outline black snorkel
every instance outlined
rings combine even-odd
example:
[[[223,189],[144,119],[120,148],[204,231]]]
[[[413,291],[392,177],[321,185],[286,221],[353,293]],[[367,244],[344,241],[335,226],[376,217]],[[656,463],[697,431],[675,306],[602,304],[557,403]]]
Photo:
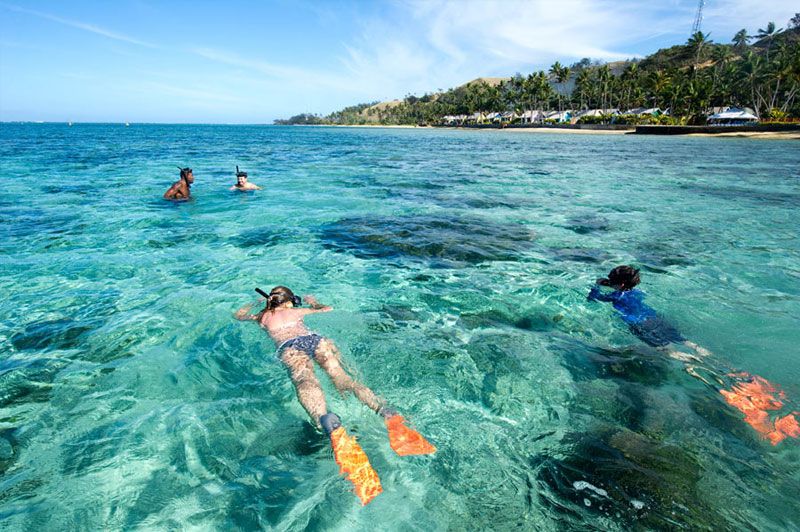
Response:
[[[187,186],[191,186],[191,183],[189,183],[188,178],[188,173],[192,173],[192,169],[188,167],[182,169],[179,165],[178,167],[180,171],[180,178],[184,180],[186,182]]]
[[[247,178],[247,172],[241,171],[239,169],[238,165],[236,165],[236,172],[237,182],[234,186],[238,188],[241,188],[240,183],[239,185],[238,179],[242,177]]]
[[[302,299],[298,296],[294,295],[292,301],[293,305],[296,307],[300,307],[302,304]],[[265,292],[259,288],[255,288],[255,290],[258,294],[262,296],[268,301],[269,301],[270,295]]]

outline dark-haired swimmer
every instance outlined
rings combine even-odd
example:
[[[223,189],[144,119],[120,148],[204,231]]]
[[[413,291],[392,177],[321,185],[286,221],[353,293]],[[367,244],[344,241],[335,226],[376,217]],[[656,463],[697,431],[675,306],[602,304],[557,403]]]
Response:
[[[237,183],[230,188],[231,191],[249,191],[260,190],[262,188],[252,183],[248,182],[248,176],[247,172],[240,171],[237,164],[236,171]]]
[[[673,348],[674,344],[682,344],[692,350],[697,356],[702,357],[708,356],[710,352],[694,343],[686,340],[676,328],[664,319],[658,316],[654,309],[644,303],[645,293],[635,288],[640,282],[639,270],[627,265],[623,265],[612,269],[607,278],[599,278],[587,297],[589,301],[611,302],[633,334],[649,345],[666,351],[673,357],[684,361],[698,358]],[[609,293],[602,293],[601,286],[611,287],[613,291]]]
[[[338,416],[328,411],[325,396],[314,371],[314,360],[328,375],[340,393],[351,392],[365,405],[383,417],[389,430],[390,444],[399,455],[428,454],[435,452],[435,448],[418,433],[404,425],[404,419],[395,411],[385,406],[385,402],[371,390],[351,377],[342,366],[340,352],[332,341],[308,330],[303,321],[308,314],[332,311],[332,307],[321,305],[311,296],[305,296],[310,308],[300,308],[302,301],[288,287],[276,286],[267,294],[256,288],[266,299],[266,307],[255,315],[250,312],[253,305],[247,305],[235,313],[236,319],[256,321],[265,328],[277,346],[277,355],[288,369],[299,400],[313,421],[330,437],[336,460],[341,470],[356,487],[356,492],[364,505],[382,491],[378,477],[355,439],[347,434]]]
[[[184,200],[189,199],[191,194],[190,187],[194,182],[193,172],[191,168],[180,168],[180,176],[179,180],[172,184],[172,185],[163,196],[164,199],[175,200]]]
[[[589,301],[611,302],[631,331],[642,341],[667,353],[672,357],[686,363],[686,371],[720,393],[727,403],[744,414],[744,421],[775,446],[787,437],[800,438],[800,424],[797,419],[798,411],[772,418],[769,412],[784,408],[785,394],[764,378],[741,372],[722,372],[688,362],[697,362],[710,355],[709,351],[688,340],[671,324],[657,315],[654,309],[644,303],[644,293],[634,288],[640,283],[639,270],[627,265],[623,265],[612,269],[607,278],[599,278],[587,297]],[[679,349],[679,344],[689,348],[694,354],[688,354]],[[607,286],[614,290],[609,293],[603,293],[600,286]],[[702,376],[701,372],[711,375],[712,381]]]

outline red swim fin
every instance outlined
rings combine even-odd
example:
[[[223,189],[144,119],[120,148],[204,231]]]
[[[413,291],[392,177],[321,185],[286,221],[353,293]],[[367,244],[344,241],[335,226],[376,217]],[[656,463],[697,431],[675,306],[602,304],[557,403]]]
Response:
[[[420,434],[416,431],[406,426],[404,418],[400,414],[395,414],[385,419],[389,437],[391,448],[400,456],[431,454],[436,452],[436,447],[431,444]]]
[[[354,437],[348,435],[344,427],[337,427],[330,435],[331,442],[336,462],[340,468],[340,472],[354,485],[356,494],[364,506],[383,491],[379,477],[372,467],[366,455]]]

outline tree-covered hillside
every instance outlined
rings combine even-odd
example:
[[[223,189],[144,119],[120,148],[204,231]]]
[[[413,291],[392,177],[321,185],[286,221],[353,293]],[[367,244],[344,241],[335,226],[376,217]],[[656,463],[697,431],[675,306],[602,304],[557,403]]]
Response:
[[[709,108],[728,106],[751,108],[761,120],[800,119],[800,13],[794,16],[784,31],[771,22],[752,36],[744,29],[736,33],[729,43],[714,42],[708,34],[696,33],[684,44],[662,49],[640,60],[604,64],[585,59],[566,67],[557,61],[549,70],[517,75],[510,78],[482,78],[445,92],[406,97],[392,102],[362,104],[346,108],[326,116],[302,115],[275,123],[288,124],[438,124],[444,116],[507,111],[521,114],[527,110],[625,110],[639,107],[668,109],[670,123],[703,123]]]

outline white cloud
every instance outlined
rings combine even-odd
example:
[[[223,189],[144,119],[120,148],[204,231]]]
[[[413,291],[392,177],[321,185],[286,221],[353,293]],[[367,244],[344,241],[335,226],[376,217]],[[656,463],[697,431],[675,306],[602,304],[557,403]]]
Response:
[[[34,16],[68,26],[115,40],[149,48],[157,48],[156,45],[119,33],[111,31],[95,25],[64,18],[54,15],[9,4],[0,4],[0,6],[4,7],[9,10]]]
[[[353,82],[368,88],[370,93],[384,98],[387,93],[396,98],[410,92],[429,91],[462,83],[479,76],[503,75],[545,67],[557,60],[568,64],[585,57],[610,61],[645,54],[655,50],[641,47],[643,43],[665,38],[676,44],[688,38],[697,5],[696,0],[668,0],[659,2],[596,0],[399,0],[392,5],[396,12],[391,20],[363,19],[361,34],[346,44],[347,55],[341,59]],[[707,2],[703,30],[712,32],[714,39],[725,42],[743,25],[774,20],[782,27],[797,8],[795,0],[716,0]]]

